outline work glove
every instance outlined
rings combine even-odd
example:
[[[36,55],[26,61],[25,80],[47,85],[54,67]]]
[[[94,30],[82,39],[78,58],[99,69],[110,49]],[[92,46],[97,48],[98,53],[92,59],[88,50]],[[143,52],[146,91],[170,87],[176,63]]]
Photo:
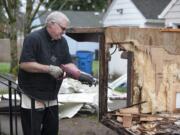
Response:
[[[53,76],[54,78],[58,79],[63,76],[63,71],[60,67],[52,65],[50,65],[49,68],[49,74]]]

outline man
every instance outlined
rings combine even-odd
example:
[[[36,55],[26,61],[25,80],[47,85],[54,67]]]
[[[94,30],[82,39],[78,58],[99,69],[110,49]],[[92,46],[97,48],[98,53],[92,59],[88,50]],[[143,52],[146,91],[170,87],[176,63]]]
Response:
[[[62,64],[66,64],[73,65],[69,52],[69,48],[65,39],[62,35],[64,34],[67,27],[69,23],[69,19],[63,13],[55,11],[48,15],[45,22],[45,27],[37,31],[30,33],[25,39],[23,45],[22,53],[20,59],[19,71],[18,78],[18,82],[20,87],[23,91],[22,97],[21,112],[22,126],[24,135],[58,135],[58,112],[57,95],[62,82],[63,72],[59,66]]]

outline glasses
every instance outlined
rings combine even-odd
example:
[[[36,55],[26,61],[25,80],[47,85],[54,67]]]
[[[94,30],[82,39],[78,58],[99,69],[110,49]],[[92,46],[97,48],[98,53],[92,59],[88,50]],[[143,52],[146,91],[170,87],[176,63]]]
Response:
[[[56,23],[63,31],[66,31],[66,27],[64,27],[60,24]]]

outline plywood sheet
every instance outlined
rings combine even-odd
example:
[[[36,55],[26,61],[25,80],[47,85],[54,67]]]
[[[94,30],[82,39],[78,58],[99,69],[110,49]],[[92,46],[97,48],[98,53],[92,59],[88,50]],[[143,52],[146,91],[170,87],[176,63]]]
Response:
[[[141,45],[156,46],[161,46],[167,51],[171,54],[180,54],[180,32],[162,32],[161,29],[155,28],[140,28],[124,27],[126,28],[118,27],[109,27],[105,29],[105,31],[106,43],[116,43],[125,41],[130,40],[134,40],[138,41]]]

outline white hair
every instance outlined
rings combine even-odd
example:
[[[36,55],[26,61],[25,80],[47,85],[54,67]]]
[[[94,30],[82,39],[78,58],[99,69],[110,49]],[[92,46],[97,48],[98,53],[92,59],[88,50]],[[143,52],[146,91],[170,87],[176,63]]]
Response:
[[[59,11],[55,11],[51,13],[47,16],[47,17],[45,21],[46,26],[47,24],[52,22],[61,23],[61,22],[63,19],[67,21],[69,25],[70,21],[67,16],[63,13]]]

